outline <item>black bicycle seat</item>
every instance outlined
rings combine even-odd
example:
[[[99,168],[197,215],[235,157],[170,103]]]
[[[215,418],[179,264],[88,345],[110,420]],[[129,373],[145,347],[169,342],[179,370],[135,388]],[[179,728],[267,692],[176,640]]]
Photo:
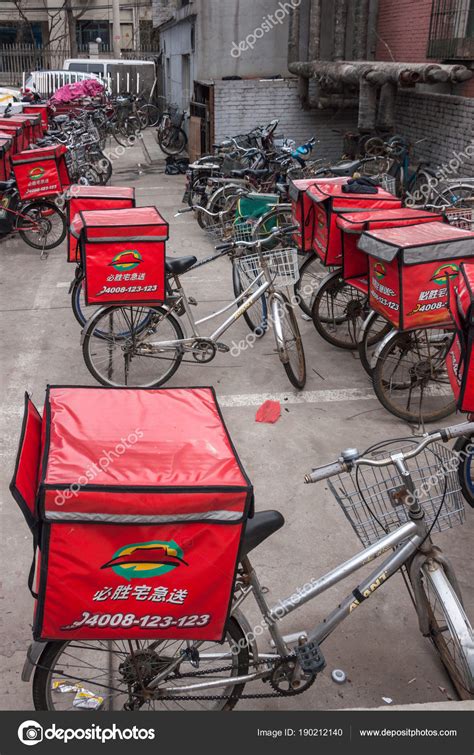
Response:
[[[167,273],[178,275],[185,273],[189,269],[197,262],[197,258],[194,256],[184,256],[173,259],[166,258],[166,264],[165,268]]]
[[[0,181],[0,192],[8,191],[16,186],[16,182],[15,179],[9,179],[4,181]]]
[[[59,124],[61,124],[69,121],[69,116],[65,114],[61,115],[60,115],[53,117],[53,121]]]
[[[350,176],[357,171],[361,164],[361,160],[356,160],[352,161],[349,161],[335,165],[329,167],[330,172],[337,176]]]
[[[245,168],[247,169],[231,170],[231,176],[238,178],[244,178],[247,176],[257,178],[265,176],[269,174],[269,170],[265,168],[261,169],[255,169]]]
[[[253,518],[249,519],[246,523],[241,553],[242,556],[246,555],[283,526],[285,522],[283,515],[279,512],[274,510],[270,510],[256,513]]]

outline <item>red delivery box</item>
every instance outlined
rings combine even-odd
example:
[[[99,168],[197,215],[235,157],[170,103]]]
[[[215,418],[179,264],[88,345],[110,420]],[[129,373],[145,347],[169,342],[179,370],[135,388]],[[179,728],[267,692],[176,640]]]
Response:
[[[448,286],[449,280],[457,277],[460,263],[474,255],[474,232],[463,230],[445,223],[433,222],[404,227],[373,230],[362,235],[359,242],[359,248],[369,255],[369,303],[371,308],[379,313],[401,330],[450,324],[451,320],[447,305]]]
[[[397,208],[395,209],[362,211],[339,215],[336,223],[338,228],[341,232],[343,272],[344,280],[350,282],[356,287],[367,293],[368,289],[368,256],[358,248],[358,242],[362,233],[374,229],[405,226],[429,222],[443,222],[443,215],[409,208]]]
[[[299,226],[300,230],[293,235],[293,239],[302,253],[308,253],[312,252],[313,231],[313,203],[307,194],[307,189],[322,179],[312,178],[306,179],[289,180],[289,197],[291,201],[292,215],[292,223]]]
[[[37,640],[185,639],[222,641],[231,604],[240,546],[247,518],[252,514],[253,492],[226,429],[212,388],[178,389],[114,389],[53,386],[48,388],[42,421],[28,396],[18,457],[11,489],[36,535],[41,563],[36,580],[37,599],[33,633]]]
[[[10,159],[12,140],[6,138],[2,138],[0,133],[0,180],[5,181],[10,177],[11,164]]]
[[[23,113],[28,114],[39,114],[41,118],[42,126],[45,131],[48,127],[48,106],[45,104],[25,104],[23,108]]]
[[[458,410],[464,412],[474,412],[474,355],[473,351],[474,339],[474,262],[461,264],[459,277],[450,283],[449,290],[449,309],[456,327],[456,334],[446,360],[447,369],[449,377],[457,403]]]
[[[41,138],[43,134],[43,131],[41,123],[41,117],[37,114],[32,114],[28,115],[24,114],[14,114],[13,116],[6,119],[5,120],[13,125],[22,127],[24,131],[25,143],[24,150],[37,138]]]
[[[83,210],[97,210],[124,209],[136,207],[135,188],[112,186],[92,186],[72,185],[67,192],[66,201],[66,212],[68,232],[68,262],[79,262],[79,253],[77,239],[70,231],[71,224],[76,214]]]
[[[71,184],[65,160],[67,149],[63,144],[37,149],[23,151],[12,156],[13,169],[21,199],[28,199],[59,194]]]
[[[17,126],[10,124],[4,123],[0,123],[0,133],[2,137],[7,137],[12,139],[13,143],[12,152],[15,153],[25,149],[29,145],[25,141],[23,135],[24,131],[21,126]]]
[[[307,191],[308,196],[313,205],[313,249],[325,266],[342,266],[341,233],[336,224],[338,214],[373,209],[392,209],[401,207],[401,200],[378,186],[377,194],[345,193],[343,189],[350,179],[346,178],[325,179],[310,187]]]
[[[81,264],[85,274],[85,294],[86,304],[106,304],[163,302],[165,298],[165,252],[168,235],[168,225],[155,207],[140,207],[128,209],[97,211],[83,211],[79,213],[82,224],[80,239]]]

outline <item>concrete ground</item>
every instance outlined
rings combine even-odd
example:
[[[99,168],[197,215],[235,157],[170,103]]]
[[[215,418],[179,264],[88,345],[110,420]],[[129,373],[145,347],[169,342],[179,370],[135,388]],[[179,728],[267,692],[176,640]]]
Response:
[[[169,386],[215,385],[228,427],[246,469],[255,486],[257,510],[276,508],[284,514],[287,525],[251,555],[271,602],[293,593],[295,588],[332,568],[358,551],[359,542],[326,485],[304,486],[303,477],[313,466],[333,460],[344,447],[355,445],[362,449],[381,439],[411,435],[413,430],[387,413],[373,396],[371,386],[355,355],[330,346],[318,336],[311,322],[300,321],[308,367],[308,381],[303,395],[293,390],[274,352],[271,333],[237,358],[222,353],[209,365],[183,364]],[[67,288],[75,270],[66,263],[65,243],[42,262],[38,253],[20,241],[5,240],[0,244],[1,261],[3,462],[1,466],[2,597],[0,619],[1,666],[0,709],[32,709],[31,688],[19,678],[31,634],[33,603],[26,584],[32,554],[30,533],[9,492],[21,422],[24,390],[30,392],[37,406],[42,406],[46,384],[94,384],[81,357],[79,328],[71,312]],[[414,611],[401,577],[397,576],[349,618],[323,645],[328,667],[304,696],[282,699],[242,701],[239,709],[324,709],[384,706],[384,696],[398,705],[431,702],[446,703],[455,696],[448,679],[429,642],[420,635]],[[148,164],[139,145],[115,160],[113,184],[135,186],[139,205],[155,204],[170,222],[170,255],[195,254],[199,259],[212,252],[212,244],[189,214],[175,220],[174,213],[181,205],[184,176],[164,176],[162,163]],[[202,268],[186,277],[187,291],[197,298],[203,315],[233,299],[229,262],[225,260]],[[453,562],[469,612],[473,614],[472,546],[474,529],[474,513],[469,509],[465,526],[436,537]],[[284,622],[287,633],[312,628],[358,583],[355,576],[289,616]],[[281,398],[282,416],[275,426],[255,423],[256,408],[269,395]],[[231,345],[248,335],[242,318],[222,340]],[[349,680],[340,687],[331,680],[331,669],[344,669]],[[251,598],[243,608],[251,621],[258,618]],[[156,145],[146,136],[149,153],[156,159]],[[268,691],[260,685],[255,691]]]

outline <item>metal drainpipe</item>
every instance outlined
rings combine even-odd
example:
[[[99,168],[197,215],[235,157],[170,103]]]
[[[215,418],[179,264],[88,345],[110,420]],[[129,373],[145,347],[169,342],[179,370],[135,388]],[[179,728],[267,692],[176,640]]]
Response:
[[[344,60],[345,55],[346,28],[348,9],[347,0],[335,0],[335,12],[334,35],[334,42],[333,57],[334,61]]]

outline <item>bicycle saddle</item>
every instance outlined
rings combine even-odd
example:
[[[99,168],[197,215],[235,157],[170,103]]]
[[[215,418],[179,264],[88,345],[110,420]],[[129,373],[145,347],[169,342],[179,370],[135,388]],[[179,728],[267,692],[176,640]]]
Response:
[[[53,120],[55,122],[59,124],[61,124],[69,121],[69,116],[64,114],[65,115],[59,115],[54,117]]]
[[[167,258],[166,259],[165,271],[168,273],[179,275],[184,273],[190,268],[197,262],[197,258],[194,256],[184,256],[173,259]]]
[[[270,510],[256,513],[253,518],[249,519],[246,524],[241,551],[241,556],[246,555],[283,526],[285,522],[283,515],[279,512],[274,510]]]
[[[355,160],[353,161],[349,161],[335,165],[330,166],[329,169],[335,176],[345,176],[352,175],[360,167],[361,161],[359,160]]]
[[[243,178],[247,176],[255,177],[256,178],[265,176],[269,174],[269,170],[265,168],[261,169],[255,169],[245,168],[247,169],[232,170],[231,173],[232,176],[238,178]]]
[[[0,181],[0,192],[8,191],[16,186],[16,182],[15,179],[9,179],[4,181]]]

